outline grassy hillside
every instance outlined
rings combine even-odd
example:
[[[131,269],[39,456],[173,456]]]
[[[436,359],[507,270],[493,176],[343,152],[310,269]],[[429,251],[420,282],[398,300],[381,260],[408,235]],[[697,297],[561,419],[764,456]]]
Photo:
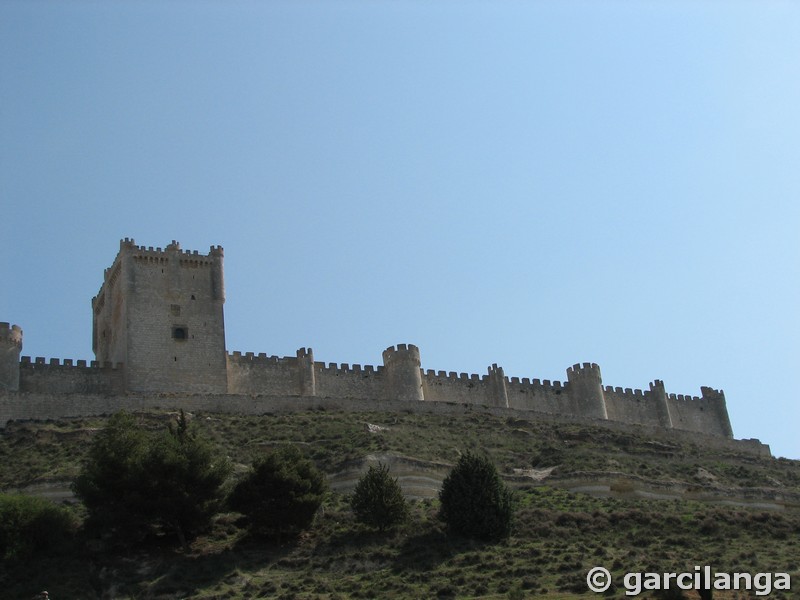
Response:
[[[621,576],[630,571],[692,571],[695,565],[710,565],[719,572],[789,572],[800,586],[800,510],[795,505],[779,511],[681,500],[646,500],[624,497],[625,487],[645,482],[652,486],[714,492],[717,498],[753,496],[752,487],[785,497],[800,494],[800,463],[706,449],[686,442],[659,440],[593,427],[503,419],[479,413],[456,418],[430,415],[316,411],[258,417],[194,414],[194,424],[243,469],[257,453],[280,444],[296,444],[328,474],[340,473],[370,455],[395,455],[441,465],[453,464],[462,450],[486,452],[515,489],[517,509],[513,535],[501,544],[485,544],[449,538],[436,518],[436,499],[414,500],[411,523],[382,537],[355,524],[342,493],[331,493],[312,530],[293,543],[281,546],[248,539],[235,514],[218,515],[212,530],[194,541],[190,553],[156,544],[122,555],[107,552],[95,543],[82,543],[67,557],[40,557],[25,564],[4,565],[0,585],[10,598],[28,598],[46,588],[54,600],[82,598],[523,598],[588,598],[598,596],[586,590],[585,577],[591,566],[603,566],[611,570],[620,587],[602,597],[626,597]],[[63,488],[76,473],[95,432],[105,424],[103,418],[12,424],[0,435],[0,487],[7,489],[46,483]],[[602,498],[558,489],[561,483],[578,479],[590,481],[602,476],[615,479],[620,498]],[[142,427],[164,427],[171,414],[139,415]],[[519,474],[530,470],[551,475],[539,482]],[[742,593],[715,594],[715,598],[749,598]],[[790,598],[792,593],[774,592],[769,598]]]

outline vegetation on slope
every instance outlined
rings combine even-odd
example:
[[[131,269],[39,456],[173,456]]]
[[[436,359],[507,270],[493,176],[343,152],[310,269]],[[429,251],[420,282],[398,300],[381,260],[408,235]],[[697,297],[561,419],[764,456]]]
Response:
[[[688,502],[598,498],[516,480],[515,515],[510,537],[491,544],[450,536],[439,519],[437,500],[412,501],[409,521],[382,535],[358,523],[345,496],[329,493],[312,527],[295,540],[276,543],[250,537],[238,513],[217,514],[210,530],[198,536],[185,551],[166,538],[152,540],[122,553],[110,553],[95,539],[77,539],[69,553],[41,554],[26,562],[4,561],[0,585],[9,597],[27,598],[47,588],[52,598],[208,598],[502,598],[511,597],[590,598],[584,579],[592,566],[606,566],[619,582],[623,573],[633,571],[691,571],[696,564],[727,572],[789,572],[800,582],[800,512],[796,509],[774,511]],[[478,413],[458,418],[429,415],[314,411],[295,414],[258,417],[194,415],[199,434],[220,447],[242,474],[262,450],[289,445],[297,447],[324,472],[335,473],[345,464],[369,454],[391,453],[454,464],[465,450],[484,453],[505,476],[517,469],[556,467],[554,473],[564,477],[589,471],[611,471],[663,482],[681,482],[721,488],[768,487],[796,493],[800,488],[800,465],[795,461],[753,458],[672,441],[655,443],[646,437],[591,427],[504,419]],[[54,422],[10,424],[0,437],[0,488],[11,488],[38,482],[73,479],[105,419],[83,419]],[[175,415],[135,415],[142,428],[161,431]],[[627,597],[619,587],[604,597]],[[387,428],[377,433],[366,426],[375,422]],[[769,597],[788,598],[782,591]],[[716,594],[715,599],[737,596]]]

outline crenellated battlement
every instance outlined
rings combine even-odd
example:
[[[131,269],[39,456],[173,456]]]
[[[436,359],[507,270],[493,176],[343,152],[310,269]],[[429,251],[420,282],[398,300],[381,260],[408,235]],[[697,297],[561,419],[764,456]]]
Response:
[[[626,388],[618,387],[606,386],[604,389],[605,392],[612,392],[619,395],[630,396],[643,396],[645,392],[641,389]]]
[[[702,398],[695,396],[680,394],[671,393],[667,395],[668,400],[678,402],[700,402]]]
[[[591,377],[601,379],[600,367],[596,364],[586,362],[581,364],[576,364],[566,370],[568,378],[569,379],[576,376]]]
[[[274,364],[283,363],[296,359],[293,357],[281,357],[274,355],[268,355],[265,353],[260,353],[256,354],[252,352],[247,352],[243,353],[239,351],[233,351],[227,355],[229,361],[233,361],[241,363],[262,364]]]
[[[463,372],[459,373],[457,372],[437,371],[429,369],[424,372],[424,376],[426,380],[440,380],[444,382],[451,383],[473,384],[488,380],[489,376],[487,375],[470,374]]]
[[[323,373],[336,376],[345,375],[375,375],[380,373],[384,367],[379,366],[355,364],[343,363],[330,363],[319,362],[315,363],[315,370]]]
[[[546,379],[542,380],[538,378],[518,377],[515,376],[508,379],[509,383],[513,385],[520,385],[524,387],[540,388],[545,389],[561,389],[565,387],[566,383],[559,380],[552,380]]]
[[[23,330],[17,325],[12,325],[7,322],[0,322],[0,343],[11,346],[22,348]]]
[[[200,254],[198,250],[182,250],[178,241],[174,240],[163,248],[150,246],[137,245],[132,238],[125,238],[120,241],[120,251],[126,251],[141,259],[149,259],[168,258],[161,256],[167,254],[178,255],[182,262],[189,264],[194,260],[200,262],[206,262],[199,259],[206,258],[220,257],[224,255],[224,251],[222,246],[211,246],[207,255]],[[214,264],[209,261],[208,264]]]
[[[419,360],[420,353],[419,349],[416,345],[403,343],[388,347],[383,353],[384,364],[398,356],[415,356]]]
[[[22,356],[20,359],[20,369],[49,369],[53,368],[64,369],[91,369],[96,370],[98,369],[123,370],[123,363],[113,363],[109,361],[89,361],[82,359],[64,359],[54,358],[36,357],[33,359],[29,356]]]

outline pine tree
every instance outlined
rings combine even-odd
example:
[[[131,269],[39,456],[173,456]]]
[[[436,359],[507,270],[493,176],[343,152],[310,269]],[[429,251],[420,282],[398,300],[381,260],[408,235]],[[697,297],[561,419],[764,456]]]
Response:
[[[507,537],[510,533],[513,509],[511,492],[502,481],[495,467],[488,458],[477,456],[468,452],[460,457],[457,463],[445,479],[439,496],[441,504],[439,516],[447,525],[449,532],[467,537],[485,540],[493,540]]]
[[[231,470],[228,459],[216,458],[213,448],[200,437],[194,429],[189,426],[182,409],[177,423],[171,426],[152,441],[142,460],[142,473],[144,477],[141,486],[142,493],[147,500],[142,509],[152,523],[156,523],[177,535],[182,545],[187,547],[187,538],[192,537],[207,526],[223,500],[222,487]]]
[[[234,487],[228,502],[232,509],[249,517],[251,532],[257,535],[279,539],[295,536],[310,525],[327,492],[327,486],[324,476],[309,459],[305,458],[295,446],[287,446],[268,454],[257,461],[249,473]]]
[[[351,505],[357,520],[371,527],[376,527],[382,532],[388,528],[406,521],[408,517],[408,506],[398,482],[389,475],[389,467],[380,463],[376,466],[370,466],[368,472],[359,479],[351,499]]]

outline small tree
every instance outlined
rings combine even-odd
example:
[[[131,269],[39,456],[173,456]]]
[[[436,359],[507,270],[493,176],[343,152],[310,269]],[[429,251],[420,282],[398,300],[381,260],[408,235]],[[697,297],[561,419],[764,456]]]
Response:
[[[350,502],[357,520],[371,527],[376,527],[382,532],[388,528],[406,521],[408,517],[408,506],[398,482],[389,475],[389,466],[380,464],[376,466],[370,466],[367,473],[360,478],[356,486]]]
[[[439,516],[446,524],[450,532],[472,538],[486,540],[506,538],[510,533],[512,514],[512,496],[510,491],[500,478],[494,466],[488,458],[477,456],[468,452],[460,457],[457,463],[445,479],[439,495],[441,504]]]
[[[250,472],[236,485],[230,496],[229,503],[231,508],[246,515],[250,521],[251,530],[254,534],[278,539],[294,536],[310,525],[327,492],[327,485],[323,475],[310,460],[305,458],[295,446],[288,446],[272,452],[257,460]]]

